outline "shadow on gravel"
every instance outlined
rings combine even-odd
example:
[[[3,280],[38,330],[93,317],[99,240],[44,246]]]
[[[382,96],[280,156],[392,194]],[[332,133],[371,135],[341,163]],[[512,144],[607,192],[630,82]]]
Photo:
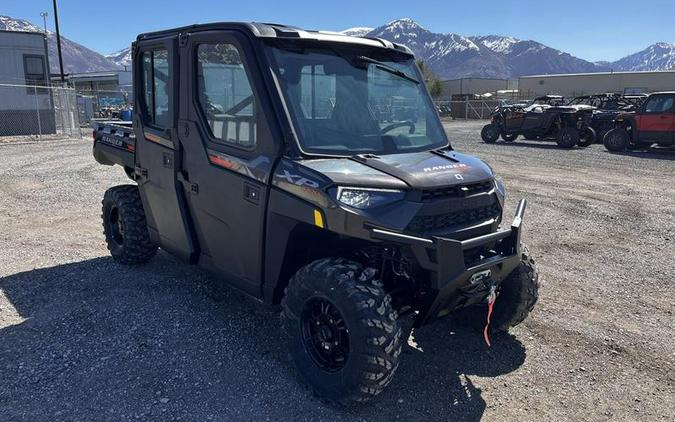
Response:
[[[493,144],[492,145],[507,147],[523,147],[539,149],[556,150],[568,150],[571,148],[563,148],[559,146],[553,141],[536,141],[518,140],[513,142],[508,142],[500,141]],[[574,149],[582,149],[584,148],[575,147]]]
[[[607,151],[608,154],[624,156],[639,158],[650,159],[654,159],[675,161],[675,149],[668,149],[652,148],[648,150],[637,151],[615,152],[611,152]]]
[[[400,370],[387,391],[374,402],[359,409],[345,410],[323,405],[300,386],[283,346],[277,313],[226,287],[196,268],[183,265],[162,252],[151,264],[132,268],[120,266],[107,257],[31,271],[0,278],[0,286],[13,308],[3,309],[0,322],[15,321],[0,330],[0,406],[5,420],[129,420],[133,419],[244,420],[479,420],[487,405],[471,376],[493,377],[516,370],[525,360],[525,349],[515,337],[506,334],[493,338],[493,348],[485,347],[480,331],[463,328],[452,331],[448,319],[413,332],[414,347],[406,345]]]

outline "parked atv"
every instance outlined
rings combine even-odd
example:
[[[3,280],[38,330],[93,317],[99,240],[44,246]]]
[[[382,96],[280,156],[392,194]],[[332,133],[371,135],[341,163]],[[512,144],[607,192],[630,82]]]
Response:
[[[661,92],[651,94],[637,111],[620,114],[614,121],[615,127],[604,135],[603,142],[607,150],[613,152],[620,152],[630,149],[646,149],[655,144],[661,146],[675,146],[675,92]]]
[[[504,141],[513,142],[521,135],[529,140],[555,140],[560,147],[571,148],[575,146],[586,147],[592,144],[595,140],[595,132],[590,126],[594,110],[589,106],[565,106],[557,105],[563,98],[559,96],[546,96],[535,99],[528,107],[522,108],[509,106],[497,108],[491,115],[491,123],[483,127],[480,135],[485,143],[495,143],[501,135]]]
[[[134,184],[109,188],[103,199],[103,225],[109,252],[118,263],[136,265],[150,260],[159,247],[186,262],[203,267],[229,284],[267,304],[281,304],[284,335],[297,372],[321,398],[346,405],[363,402],[381,393],[394,377],[407,339],[399,320],[408,315],[418,327],[466,307],[493,308],[491,327],[503,331],[524,321],[537,300],[539,283],[534,261],[521,241],[525,201],[519,203],[512,223],[501,229],[506,191],[489,166],[478,159],[452,150],[410,49],[381,39],[347,37],[270,24],[212,23],[140,35],[133,45],[135,108],[133,128],[120,124],[96,123],[93,154],[99,163],[122,166]],[[396,105],[396,112],[373,113],[372,103]]]
[[[614,127],[614,121],[619,114],[636,110],[640,107],[647,95],[624,95],[609,93],[603,94],[596,94],[576,97],[566,105],[573,106],[585,105],[593,107],[593,116],[590,125],[596,133],[596,141],[601,143],[606,133]]]

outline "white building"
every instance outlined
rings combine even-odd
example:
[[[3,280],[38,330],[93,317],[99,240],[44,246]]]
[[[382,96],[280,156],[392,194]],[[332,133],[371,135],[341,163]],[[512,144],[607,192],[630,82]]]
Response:
[[[53,101],[50,89],[40,87],[49,87],[49,65],[46,36],[42,33],[30,32],[0,31],[0,136],[56,133]]]
[[[675,71],[653,71],[651,72],[606,72],[574,74],[539,75],[519,77],[519,88],[521,95],[532,97],[549,94],[558,94],[568,97],[598,93],[604,93],[609,92],[627,94],[647,93],[661,91],[675,91]]]

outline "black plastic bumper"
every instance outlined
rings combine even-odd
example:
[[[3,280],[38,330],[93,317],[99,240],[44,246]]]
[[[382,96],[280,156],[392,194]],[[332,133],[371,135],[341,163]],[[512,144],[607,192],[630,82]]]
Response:
[[[481,295],[480,286],[473,290],[472,285],[489,278],[490,282],[498,285],[519,265],[521,254],[521,226],[526,206],[526,199],[519,202],[511,228],[465,240],[455,240],[438,237],[426,238],[407,235],[378,228],[370,228],[372,237],[376,239],[409,246],[419,265],[432,273],[431,284],[432,293],[417,316],[415,323],[417,326],[426,324],[454,309],[482,300],[485,295]],[[476,254],[468,254],[467,251],[487,247],[491,252],[476,259],[470,258]],[[478,296],[470,297],[465,293],[478,290]]]

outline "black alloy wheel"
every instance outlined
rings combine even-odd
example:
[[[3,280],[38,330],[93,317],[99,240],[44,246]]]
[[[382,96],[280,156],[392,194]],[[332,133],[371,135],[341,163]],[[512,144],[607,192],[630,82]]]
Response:
[[[302,339],[309,353],[316,365],[329,372],[338,371],[344,367],[349,356],[350,348],[350,337],[345,321],[337,307],[325,298],[314,298],[306,304],[301,317]]]
[[[119,212],[117,206],[112,205],[108,211],[108,215],[104,219],[105,227],[107,231],[110,235],[110,239],[114,245],[118,247],[122,247],[124,242],[124,228],[122,223],[120,219]]]

